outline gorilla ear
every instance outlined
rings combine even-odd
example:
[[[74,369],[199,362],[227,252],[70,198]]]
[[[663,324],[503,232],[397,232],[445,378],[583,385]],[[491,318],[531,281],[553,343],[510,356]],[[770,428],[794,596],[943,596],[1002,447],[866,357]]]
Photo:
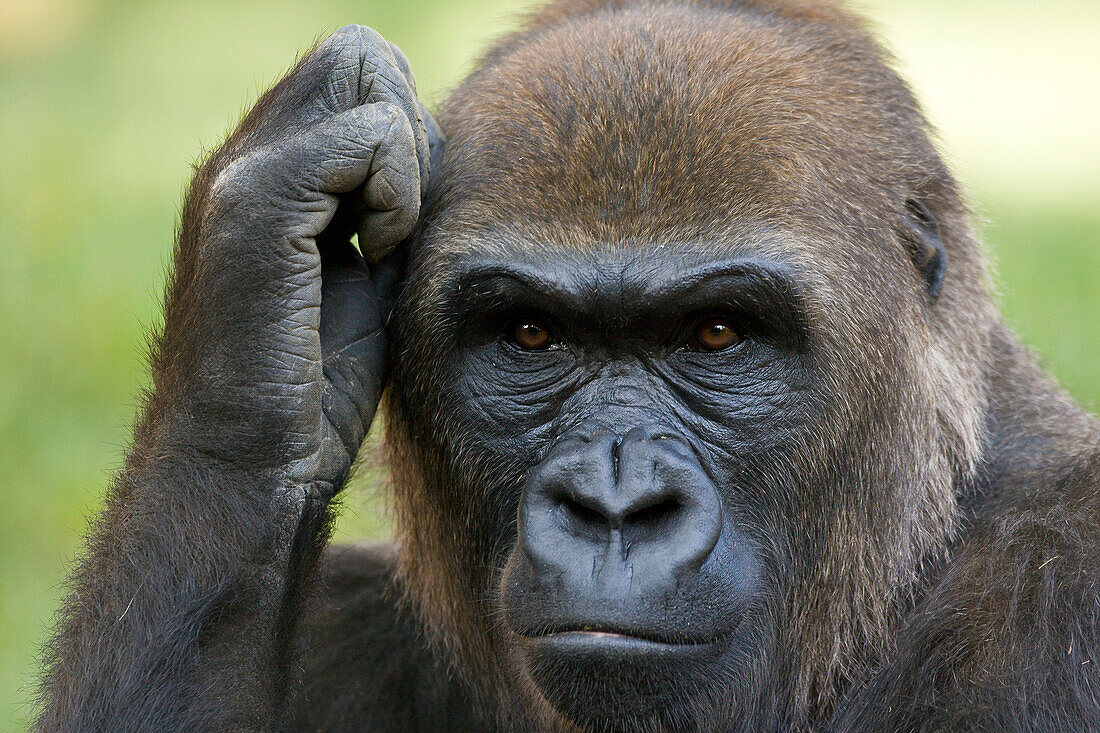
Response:
[[[946,253],[941,237],[937,221],[925,205],[915,198],[911,198],[906,201],[906,215],[902,227],[902,235],[908,246],[912,261],[926,283],[930,302],[934,302],[940,292],[946,268]]]

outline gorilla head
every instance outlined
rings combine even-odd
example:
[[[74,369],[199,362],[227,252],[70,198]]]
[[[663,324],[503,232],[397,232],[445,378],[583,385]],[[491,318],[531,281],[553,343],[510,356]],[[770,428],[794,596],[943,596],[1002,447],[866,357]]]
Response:
[[[803,715],[827,705],[854,670],[879,658],[922,573],[942,558],[959,514],[956,492],[977,461],[986,343],[993,319],[981,263],[955,184],[935,151],[912,96],[855,20],[812,3],[706,2],[658,5],[579,0],[550,7],[498,47],[451,97],[439,117],[449,143],[430,196],[397,315],[397,352],[388,411],[404,572],[427,619],[493,689],[547,718],[603,727],[678,726],[748,714],[791,700]]]

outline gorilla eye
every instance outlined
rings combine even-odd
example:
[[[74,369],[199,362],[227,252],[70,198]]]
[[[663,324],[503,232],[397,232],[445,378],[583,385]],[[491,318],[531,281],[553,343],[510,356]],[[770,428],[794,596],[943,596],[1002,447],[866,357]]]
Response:
[[[742,341],[742,337],[728,320],[718,317],[707,317],[697,322],[693,336],[693,345],[700,350],[715,352],[727,349]]]
[[[533,319],[525,319],[516,322],[510,334],[510,341],[523,350],[535,351],[548,349],[552,344],[551,336],[548,329]]]

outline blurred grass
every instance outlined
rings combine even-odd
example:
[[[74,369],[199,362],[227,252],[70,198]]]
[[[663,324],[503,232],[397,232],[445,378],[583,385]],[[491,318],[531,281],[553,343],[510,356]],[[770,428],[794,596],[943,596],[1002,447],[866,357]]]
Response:
[[[145,384],[142,329],[156,324],[159,294],[188,163],[216,144],[244,107],[316,38],[349,21],[370,24],[407,52],[428,105],[465,73],[477,51],[508,24],[511,0],[297,3],[185,1],[0,0],[0,478],[0,730],[23,728],[37,649],[57,601],[58,583],[124,447],[138,389]],[[972,190],[997,267],[1005,313],[1075,397],[1094,409],[1100,400],[1100,137],[1096,74],[1100,69],[1100,4],[1087,0],[1036,3],[1020,0],[931,1],[917,6],[897,0],[866,0],[860,4],[876,21],[940,127],[949,157]],[[387,523],[372,491],[378,472],[365,471],[358,490],[347,495],[339,537],[384,536]]]

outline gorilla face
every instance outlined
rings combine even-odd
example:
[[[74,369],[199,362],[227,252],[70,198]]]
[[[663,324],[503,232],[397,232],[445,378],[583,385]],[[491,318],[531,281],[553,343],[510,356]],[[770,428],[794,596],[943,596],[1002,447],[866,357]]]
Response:
[[[775,263],[732,260],[677,266],[688,253],[664,250],[659,259],[623,251],[603,252],[586,262],[549,254],[543,264],[475,259],[463,268],[457,289],[469,302],[469,335],[461,370],[469,375],[456,395],[472,430],[485,434],[491,422],[522,438],[529,459],[518,505],[518,534],[500,580],[499,601],[506,633],[516,638],[523,665],[547,699],[570,716],[620,717],[626,711],[647,716],[668,705],[660,690],[704,688],[714,662],[737,648],[743,620],[760,590],[761,558],[741,516],[734,457],[765,451],[744,426],[749,418],[759,426],[769,412],[792,408],[792,383],[801,380],[795,354],[802,335],[793,330],[795,303],[786,277]]]
[[[393,410],[435,475],[428,477],[419,516],[440,517],[430,534],[433,567],[450,567],[471,612],[489,639],[489,654],[567,719],[597,729],[648,725],[681,730],[731,707],[752,705],[782,669],[816,660],[814,634],[857,636],[867,619],[882,613],[911,566],[922,562],[921,527],[912,524],[946,481],[937,452],[934,395],[909,353],[923,349],[921,281],[899,241],[872,278],[844,283],[843,270],[880,243],[847,241],[761,224],[718,230],[710,240],[677,237],[653,244],[585,241],[529,223],[521,231],[502,228],[457,238],[442,234],[422,239],[399,314],[402,348]],[[874,572],[884,580],[877,597],[859,596]],[[884,298],[880,277],[897,282]]]
[[[811,339],[795,273],[770,236],[767,247],[743,247],[716,254],[714,243],[576,248],[540,245],[499,235],[490,243],[468,242],[425,271],[448,272],[430,287],[437,318],[421,338],[440,344],[424,382],[441,385],[429,413],[437,417],[436,437],[465,496],[445,496],[444,501],[465,503],[496,568],[485,589],[498,642],[551,705],[574,721],[659,719],[676,725],[678,710],[699,710],[699,701],[758,656],[768,588],[783,582],[768,572],[777,544],[786,544],[775,524],[777,466],[791,464],[790,448],[803,442],[816,410],[808,351]]]

